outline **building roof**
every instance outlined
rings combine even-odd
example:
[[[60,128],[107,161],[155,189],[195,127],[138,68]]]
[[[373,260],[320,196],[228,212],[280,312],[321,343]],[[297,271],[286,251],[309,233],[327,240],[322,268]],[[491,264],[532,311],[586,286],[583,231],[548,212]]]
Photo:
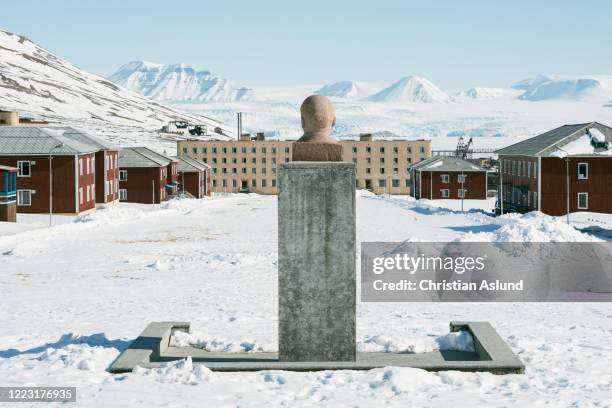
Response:
[[[438,172],[442,171],[457,172],[485,172],[487,170],[475,164],[457,157],[449,156],[433,156],[418,163],[412,166],[411,169],[422,171],[434,171]]]
[[[188,157],[175,157],[178,161],[177,170],[179,172],[197,172],[204,171],[211,168],[207,164]]]
[[[545,156],[555,156],[559,149],[585,135],[589,134],[589,129],[595,128],[605,135],[608,143],[612,145],[612,128],[595,122],[564,125],[531,138],[506,147],[496,151],[495,153],[503,155]]]
[[[96,138],[73,128],[65,126],[2,126],[0,129],[0,154],[51,154],[58,155],[90,153],[102,150],[111,150],[113,148]]]
[[[8,166],[0,165],[0,170],[7,171],[15,171],[19,170],[17,168]]]
[[[123,148],[119,151],[119,167],[155,167],[168,166],[172,161],[176,162],[177,160],[168,156],[158,153],[146,147],[129,147]]]
[[[70,127],[40,126],[4,126],[0,128],[0,154],[41,154],[68,155],[88,153],[95,152],[101,150],[111,150],[113,148],[96,138],[83,132]]]

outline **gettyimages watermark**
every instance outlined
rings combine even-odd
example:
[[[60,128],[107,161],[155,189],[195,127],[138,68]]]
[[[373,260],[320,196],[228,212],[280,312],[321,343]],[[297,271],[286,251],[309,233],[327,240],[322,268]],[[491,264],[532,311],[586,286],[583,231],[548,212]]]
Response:
[[[453,302],[540,302],[605,302],[612,301],[612,243],[485,243],[461,242],[439,243],[407,242],[364,242],[361,246],[361,302],[423,302],[430,301]]]

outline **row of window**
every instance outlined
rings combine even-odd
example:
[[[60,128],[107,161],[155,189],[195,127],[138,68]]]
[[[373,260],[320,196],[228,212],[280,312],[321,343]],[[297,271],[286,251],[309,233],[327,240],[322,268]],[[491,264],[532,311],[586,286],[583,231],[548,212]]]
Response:
[[[210,152],[213,154],[217,154],[219,150],[223,154],[228,154],[228,148],[226,147],[219,148],[215,147],[210,147]],[[208,154],[209,148],[207,147],[201,147],[201,154]],[[267,147],[261,147],[259,151],[263,154],[267,154]],[[237,146],[230,149],[232,154],[237,154],[238,152]],[[241,147],[241,154],[246,154],[248,151],[247,147]],[[198,147],[192,147],[192,154],[198,154]],[[249,151],[253,154],[257,153],[257,147],[252,147]],[[275,146],[270,149],[272,154],[277,154],[277,149]],[[285,146],[284,151],[285,155],[290,153],[290,148]],[[188,147],[183,147],[182,149],[184,154],[188,153]]]
[[[505,159],[502,162],[502,172],[506,174],[521,176],[526,177],[531,177],[535,179],[537,176],[537,162],[532,163],[527,161],[517,161]],[[588,178],[589,171],[588,167],[588,163],[578,163],[577,172],[577,178],[581,180],[589,179]]]
[[[271,179],[269,184],[267,179],[260,180],[259,185],[257,179],[252,179],[250,183],[250,187],[254,188],[259,187],[267,187],[268,185],[272,187],[276,187],[276,179]],[[396,188],[400,188],[400,179],[391,179],[391,187]],[[378,187],[383,188],[387,187],[387,179],[378,179]],[[231,179],[231,188],[239,188],[239,181],[235,179]],[[220,187],[228,187],[230,183],[226,179],[222,179]],[[371,180],[363,180],[367,188],[371,188]],[[404,179],[405,187],[410,187],[410,179]],[[356,187],[358,188],[362,184],[362,180],[356,179]],[[214,188],[219,187],[217,180],[212,181]],[[241,184],[240,187],[247,187],[249,186]],[[242,181],[242,183],[247,183],[247,181]]]
[[[537,162],[523,161],[519,161],[507,159],[503,159],[501,163],[502,173],[512,175],[527,177],[536,179],[537,175]]]
[[[261,179],[259,185],[260,183],[259,187],[267,187],[269,182],[265,179]],[[238,180],[232,178],[231,183],[231,188],[238,188]],[[222,179],[220,187],[228,187],[228,179]],[[252,179],[250,185],[253,188],[258,187],[257,179]],[[270,187],[276,187],[276,179],[270,179]],[[217,180],[213,179],[212,184],[213,188],[219,187]],[[241,186],[243,188],[247,188],[247,181],[242,181]]]
[[[105,158],[106,169],[111,170],[118,167],[118,155],[114,155],[112,156],[106,155]],[[114,161],[114,166],[113,164]]]
[[[96,158],[92,157],[91,158],[87,157],[85,161],[86,163],[86,173],[84,174],[89,174],[94,173],[95,165],[95,159]],[[83,165],[83,159],[79,159],[79,175],[83,175],[84,166]]]
[[[441,194],[441,197],[444,198],[449,198],[450,196],[450,190],[448,189],[442,189],[440,190]],[[457,192],[457,196],[460,198],[464,198],[467,191],[466,189],[458,189]]]
[[[513,204],[524,205],[531,208],[537,208],[538,202],[538,196],[537,192],[527,191],[527,194],[522,194],[518,191],[514,192],[507,191],[505,195],[506,195],[506,200]],[[588,193],[582,192],[577,194],[577,209],[584,210],[588,209]]]
[[[226,155],[230,150],[233,155],[238,153],[238,147],[232,147],[229,149],[226,147],[202,147],[199,153],[197,146],[192,148],[192,153],[197,155],[198,153],[207,154],[216,154],[219,152]],[[250,153],[255,154],[257,153],[257,148],[255,147],[248,148],[244,146],[239,149],[242,154],[247,154],[250,149]],[[367,154],[371,154],[372,150],[372,146],[366,146],[364,149]],[[261,147],[259,151],[263,154],[267,154],[268,150],[267,147]],[[272,154],[277,154],[278,151],[276,147],[272,147],[270,150]],[[399,154],[399,147],[393,147],[392,150],[394,154]],[[358,154],[358,147],[355,145],[352,149],[353,154]],[[386,149],[383,145],[379,149],[380,153],[385,154]],[[421,146],[418,151],[423,154],[426,152],[425,147]],[[285,146],[284,151],[285,155],[290,153],[290,148]],[[188,154],[188,148],[183,146],[182,150],[184,154]],[[412,147],[407,147],[406,152],[411,155],[412,152]]]
[[[260,158],[259,161],[262,165],[267,163],[265,156],[264,158]],[[221,158],[221,164],[226,164],[228,161],[226,157]],[[217,158],[213,157],[211,160],[212,164],[217,164],[218,162]],[[200,160],[204,163],[208,163],[208,159],[206,157],[202,157]],[[248,158],[245,157],[241,158],[241,163],[245,164],[247,163],[247,159]],[[251,160],[252,165],[253,164],[257,164],[257,160],[254,156]],[[231,161],[235,165],[238,161],[236,157],[233,157]],[[276,158],[272,158],[272,163],[274,166],[277,162]],[[285,158],[284,162],[287,163],[290,161],[289,158]]]
[[[372,150],[371,146],[366,146],[364,151],[368,154],[371,154]],[[399,147],[395,146],[391,149],[395,155],[399,153]],[[357,145],[352,147],[352,151],[353,155],[358,153],[358,149]],[[382,154],[384,154],[386,150],[385,146],[381,146],[378,151]],[[425,147],[421,146],[420,146],[418,152],[424,154],[425,152]],[[410,154],[412,153],[412,147],[407,147],[406,150],[407,153]]]
[[[450,182],[450,175],[446,174],[443,174],[439,177],[441,177],[441,182],[446,184]],[[457,182],[460,183],[465,183],[466,181],[467,175],[463,174],[458,174],[457,178]]]
[[[524,206],[531,208],[537,208],[537,203],[538,201],[537,196],[537,192],[533,192],[528,190],[526,194],[517,189],[507,189],[505,192],[505,200],[513,204]]]
[[[83,160],[84,159],[79,159],[78,165],[79,167],[79,175],[95,173],[95,157],[88,158],[85,159],[85,166]],[[17,161],[18,175],[20,177],[31,177],[31,168],[34,162],[30,161]],[[113,169],[113,161],[115,169],[118,165],[117,156],[114,156],[114,161],[112,156],[106,156],[106,165],[107,169]]]
[[[378,158],[380,164],[383,165],[385,164],[385,158],[383,157]],[[393,159],[393,164],[399,164],[399,160],[396,156]],[[366,163],[371,165],[372,161],[370,157],[366,157]],[[408,163],[412,163],[412,158],[407,156],[406,161]],[[358,164],[358,160],[355,156],[355,158],[353,158],[353,163]]]
[[[387,186],[387,180],[385,179],[378,179],[378,187],[381,188],[386,188]],[[391,182],[391,187],[394,188],[399,188],[400,186],[400,179],[392,179]],[[405,187],[410,187],[410,179],[405,179]],[[366,189],[367,188],[369,188],[370,180],[365,180]],[[360,182],[359,180],[356,180],[356,185],[359,189]]]
[[[85,191],[83,187],[79,187],[79,203],[82,205],[84,202],[84,190],[86,194],[86,198],[85,202],[95,201],[95,184],[91,184],[86,186]]]

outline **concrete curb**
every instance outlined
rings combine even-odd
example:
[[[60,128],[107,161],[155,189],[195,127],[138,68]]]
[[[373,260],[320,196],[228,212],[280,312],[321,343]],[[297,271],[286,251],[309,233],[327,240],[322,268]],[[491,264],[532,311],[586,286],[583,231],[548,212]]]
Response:
[[[176,330],[189,331],[190,324],[186,322],[154,322],[149,324],[141,334],[107,369],[112,373],[131,372],[137,365],[146,368],[157,368],[168,362],[191,357],[194,364],[202,364],[214,371],[249,371],[272,370],[305,371],[337,370],[341,369],[354,370],[366,370],[390,366],[419,368],[429,371],[484,371],[496,374],[522,374],[526,370],[523,364],[488,322],[450,322],[451,332],[466,330],[473,335],[476,352],[450,351],[438,351],[415,354],[385,353],[372,352],[358,353],[355,361],[327,362],[280,362],[277,353],[268,352],[250,353],[236,353],[210,352],[192,347],[169,347],[170,336]]]

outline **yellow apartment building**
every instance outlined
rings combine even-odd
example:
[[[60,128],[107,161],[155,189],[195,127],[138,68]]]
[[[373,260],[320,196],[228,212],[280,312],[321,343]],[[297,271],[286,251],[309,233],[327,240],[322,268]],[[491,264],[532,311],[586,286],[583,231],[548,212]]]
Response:
[[[212,188],[214,192],[252,192],[262,194],[277,194],[277,170],[281,164],[291,161],[291,152],[292,140],[266,140],[260,133],[256,138],[246,134],[239,140],[181,140],[177,142],[177,152],[180,157],[185,156],[201,161],[212,167]],[[409,167],[413,164],[430,157],[432,153],[430,140],[373,140],[371,135],[363,133],[358,140],[341,140],[344,161],[353,161],[356,165],[356,188],[369,190],[378,194],[409,194],[411,185]]]

